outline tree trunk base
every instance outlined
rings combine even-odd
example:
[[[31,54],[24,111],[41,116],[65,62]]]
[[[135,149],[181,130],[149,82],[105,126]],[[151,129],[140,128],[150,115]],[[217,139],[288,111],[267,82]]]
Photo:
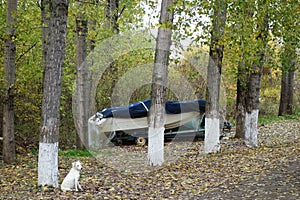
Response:
[[[164,127],[160,128],[157,128],[149,127],[148,148],[148,165],[151,166],[160,166],[163,164],[164,160]]]
[[[246,112],[245,123],[245,143],[247,147],[254,148],[258,147],[257,131],[258,117],[259,110],[252,110],[251,113]]]
[[[205,134],[204,145],[204,149],[205,153],[215,153],[220,151],[220,143],[219,139],[220,133],[219,123],[219,119],[215,118],[207,118],[206,116],[205,121]],[[217,127],[216,125],[217,123]]]
[[[38,168],[38,185],[45,186],[45,185],[52,186],[57,188],[58,186],[58,142],[54,143],[39,143],[39,147]]]

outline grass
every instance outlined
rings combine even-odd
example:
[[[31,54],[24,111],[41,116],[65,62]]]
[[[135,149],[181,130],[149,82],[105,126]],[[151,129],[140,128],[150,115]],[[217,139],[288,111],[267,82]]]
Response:
[[[62,150],[64,151],[60,150],[58,152],[59,156],[66,157],[90,157],[94,155],[90,152],[86,150]]]
[[[93,153],[90,152],[86,150],[58,150],[58,151],[59,156],[66,157],[88,157],[93,156]],[[38,150],[34,148],[33,148],[30,150],[33,155],[38,155]]]
[[[98,151],[94,152],[86,150],[78,150],[73,149],[69,150],[58,150],[58,155],[64,157],[90,157],[94,156],[98,154],[103,154],[101,155],[107,156],[112,155],[112,151],[110,150],[106,150]],[[38,155],[38,150],[36,149],[31,149],[31,153],[34,155]]]
[[[299,109],[295,111],[295,114],[291,115],[279,116],[275,115],[271,115],[263,116],[259,117],[258,122],[261,123],[269,123],[281,121],[286,120],[300,120],[300,109]]]

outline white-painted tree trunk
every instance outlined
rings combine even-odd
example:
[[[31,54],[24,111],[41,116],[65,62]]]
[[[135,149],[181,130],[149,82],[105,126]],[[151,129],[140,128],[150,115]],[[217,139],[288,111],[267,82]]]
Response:
[[[41,0],[42,8],[42,17],[46,16],[50,18],[41,20],[47,23],[48,31],[43,33],[43,36],[49,35],[45,38],[47,43],[43,45],[44,57],[43,92],[40,136],[39,143],[38,178],[38,185],[46,185],[56,187],[58,187],[58,146],[60,114],[60,104],[62,88],[62,76],[66,45],[66,34],[68,10],[68,1],[62,0],[51,1],[45,0]]]
[[[252,110],[252,112],[250,113],[246,112],[245,121],[245,143],[247,147],[253,148],[258,147],[257,132],[258,117],[259,111],[257,108],[256,110]]]
[[[214,13],[212,17],[213,21],[211,34],[211,38],[210,51],[209,53],[210,57],[207,69],[207,86],[206,90],[205,129],[205,134],[204,149],[205,153],[214,153],[220,151],[220,143],[219,139],[220,135],[220,116],[219,112],[220,110],[219,106],[220,96],[220,90],[221,74],[224,44],[223,45],[222,38],[225,30],[225,26],[227,14],[227,2],[223,0],[219,0],[212,3]]]
[[[205,153],[212,153],[219,152],[220,148],[220,143],[219,138],[220,134],[219,119],[215,118],[205,118],[205,132],[204,149]]]
[[[164,160],[164,127],[160,128],[157,128],[149,127],[149,133],[151,133],[151,135],[149,135],[148,142],[148,164],[151,166],[160,166],[163,164]]]
[[[42,186],[46,185],[50,185],[54,187],[58,187],[58,142],[54,143],[39,143],[39,147],[38,168],[38,185],[42,185]]]
[[[160,24],[156,41],[155,57],[154,61],[154,65],[152,78],[151,99],[151,104],[149,120],[148,143],[148,164],[151,166],[160,166],[164,161],[164,133],[165,111],[166,93],[166,89],[168,73],[168,67],[170,51],[172,30],[173,14],[173,0],[166,0],[161,2]]]

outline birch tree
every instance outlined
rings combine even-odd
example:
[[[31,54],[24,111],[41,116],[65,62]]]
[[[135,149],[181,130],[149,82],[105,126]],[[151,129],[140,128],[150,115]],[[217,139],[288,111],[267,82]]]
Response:
[[[164,129],[165,113],[166,91],[166,87],[168,71],[168,66],[170,50],[171,42],[172,29],[173,17],[173,0],[162,0],[161,3],[161,7],[158,34],[156,41],[155,58],[154,62],[154,66],[152,78],[151,98],[150,117],[149,121],[148,144],[148,164],[151,166],[160,166],[164,161]]]
[[[68,14],[68,0],[55,0],[42,2],[42,4],[46,6],[49,13],[49,24],[44,24],[42,25],[47,26],[48,30],[47,45],[44,46],[46,49],[44,68],[43,87],[43,94],[42,110],[40,134],[39,145],[38,168],[38,185],[46,185],[56,187],[58,187],[58,140],[59,132],[60,110],[60,102],[62,82],[62,72],[65,53],[66,43],[67,13]]]
[[[16,57],[16,29],[17,7],[17,0],[8,0],[6,10],[6,23],[7,27],[4,51],[4,65],[6,81],[5,88],[5,93],[3,105],[3,159],[5,163],[10,163],[16,160],[15,145],[14,120],[14,85],[15,79]]]
[[[210,54],[209,52],[210,57],[207,69],[207,82],[206,95],[205,132],[204,149],[206,153],[218,152],[220,148],[219,138],[220,136],[219,104],[220,86],[222,65],[223,53],[224,45],[222,44],[224,40],[222,38],[224,34],[224,31],[226,19],[226,13],[227,5],[226,0],[216,0],[213,5],[214,10],[213,19],[212,17],[213,22],[211,35]]]

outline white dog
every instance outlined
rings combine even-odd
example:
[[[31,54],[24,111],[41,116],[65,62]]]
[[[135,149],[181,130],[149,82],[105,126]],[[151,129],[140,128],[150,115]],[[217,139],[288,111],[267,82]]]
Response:
[[[64,179],[61,185],[61,190],[65,192],[66,191],[72,191],[75,187],[75,191],[78,191],[79,188],[82,192],[82,188],[80,184],[79,185],[80,171],[82,168],[82,166],[80,161],[77,161],[72,163],[72,167],[70,171]]]

